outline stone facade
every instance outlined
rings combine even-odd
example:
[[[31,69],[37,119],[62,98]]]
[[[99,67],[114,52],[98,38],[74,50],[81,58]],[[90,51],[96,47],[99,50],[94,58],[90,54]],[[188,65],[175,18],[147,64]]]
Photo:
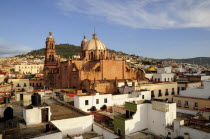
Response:
[[[53,38],[51,32],[46,41],[46,49],[44,73],[45,85],[46,87],[55,88],[71,88],[84,89],[88,91],[93,90],[100,92],[109,93],[114,93],[117,89],[116,83],[119,81],[131,79],[135,79],[139,81],[142,80],[146,80],[145,76],[143,71],[139,69],[134,69],[129,66],[124,59],[120,61],[121,60],[115,60],[115,54],[111,55],[105,45],[101,41],[97,39],[97,36],[94,32],[93,37],[90,41],[86,41],[86,37],[82,40],[81,45],[81,51],[79,60],[74,60],[69,58],[67,61],[60,62],[60,58],[56,56],[55,46],[55,42]]]

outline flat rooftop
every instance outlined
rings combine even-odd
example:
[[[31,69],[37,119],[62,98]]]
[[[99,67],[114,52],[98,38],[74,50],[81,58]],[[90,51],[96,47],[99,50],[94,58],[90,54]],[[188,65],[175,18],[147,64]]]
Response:
[[[127,138],[132,139],[149,139],[154,138],[152,135],[143,133],[141,132],[134,132],[136,133],[132,133],[126,136]]]
[[[59,120],[63,119],[72,118],[83,116],[89,115],[89,114],[82,111],[66,103],[60,101],[56,99],[51,99],[49,103],[48,101],[47,104],[50,106],[52,115],[51,116],[51,121],[55,120]]]
[[[15,139],[19,138],[23,139],[28,138],[32,138],[46,135],[54,133],[61,132],[61,131],[57,129],[54,125],[50,124],[52,128],[51,129],[50,131],[46,131],[46,125],[50,123],[42,123],[40,124],[33,125],[29,126],[26,126],[22,124],[17,128],[13,128],[7,129],[3,131],[2,130],[3,136],[3,138],[6,139]]]

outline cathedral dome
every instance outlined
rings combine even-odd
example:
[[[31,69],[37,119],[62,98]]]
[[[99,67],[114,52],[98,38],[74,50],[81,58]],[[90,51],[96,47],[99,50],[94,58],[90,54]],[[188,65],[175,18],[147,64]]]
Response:
[[[94,33],[93,35],[93,39],[89,40],[85,45],[84,50],[106,50],[106,48],[105,44],[101,42],[101,41],[97,39],[97,34]]]

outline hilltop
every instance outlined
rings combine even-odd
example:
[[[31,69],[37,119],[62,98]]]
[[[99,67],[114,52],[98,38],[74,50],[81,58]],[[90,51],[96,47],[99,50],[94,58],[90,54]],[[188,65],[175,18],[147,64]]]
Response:
[[[192,58],[180,59],[159,59],[157,60],[164,61],[174,61],[178,63],[188,63],[192,64],[205,65],[210,65],[210,57],[194,57],[196,58]]]
[[[79,55],[80,51],[80,46],[78,46],[71,44],[56,44],[56,49],[57,55],[59,55],[63,58],[68,58],[69,56],[72,57],[74,55]],[[153,61],[152,63],[159,61],[174,61],[178,63],[186,63],[202,65],[210,65],[210,57],[196,57],[196,58],[178,59],[153,59]],[[43,56],[45,55],[45,48],[41,48],[43,49],[34,50],[26,54],[26,55],[30,55],[34,56],[38,55]],[[134,55],[130,55],[123,52],[112,50],[108,50],[111,52],[109,53],[114,53],[124,55],[130,56],[128,57],[138,58],[139,56]],[[146,62],[148,62],[145,58],[143,61]],[[149,62],[149,65],[150,65],[151,62]],[[20,55],[23,56],[25,55]]]
[[[56,51],[57,55],[59,55],[63,58],[68,58],[69,56],[72,57],[74,55],[79,55],[80,53],[80,46],[76,46],[71,44],[56,44]],[[45,48],[41,48],[43,49],[34,50],[26,54],[26,55],[30,55],[34,56],[38,55],[43,56],[45,55]],[[118,52],[113,50],[109,50],[111,54],[112,53],[120,53]],[[121,54],[126,55],[128,55],[122,52],[120,52]]]

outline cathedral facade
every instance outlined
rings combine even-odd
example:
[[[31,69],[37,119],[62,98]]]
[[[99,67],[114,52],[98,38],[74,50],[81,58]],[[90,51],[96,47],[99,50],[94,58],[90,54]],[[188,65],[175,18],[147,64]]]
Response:
[[[51,32],[46,40],[45,62],[44,73],[45,86],[51,88],[71,88],[82,89],[87,91],[94,90],[98,92],[108,93],[112,93],[117,91],[117,82],[125,82],[129,80],[136,80],[140,81],[145,80],[144,72],[139,69],[135,69],[131,68],[125,60],[115,60],[116,54],[110,54],[107,48],[104,43],[103,43],[97,38],[97,34],[94,33],[92,39],[88,41],[85,36],[81,43],[80,59],[75,60],[70,58],[66,61],[60,62],[60,58],[56,54],[55,45],[55,41]]]

